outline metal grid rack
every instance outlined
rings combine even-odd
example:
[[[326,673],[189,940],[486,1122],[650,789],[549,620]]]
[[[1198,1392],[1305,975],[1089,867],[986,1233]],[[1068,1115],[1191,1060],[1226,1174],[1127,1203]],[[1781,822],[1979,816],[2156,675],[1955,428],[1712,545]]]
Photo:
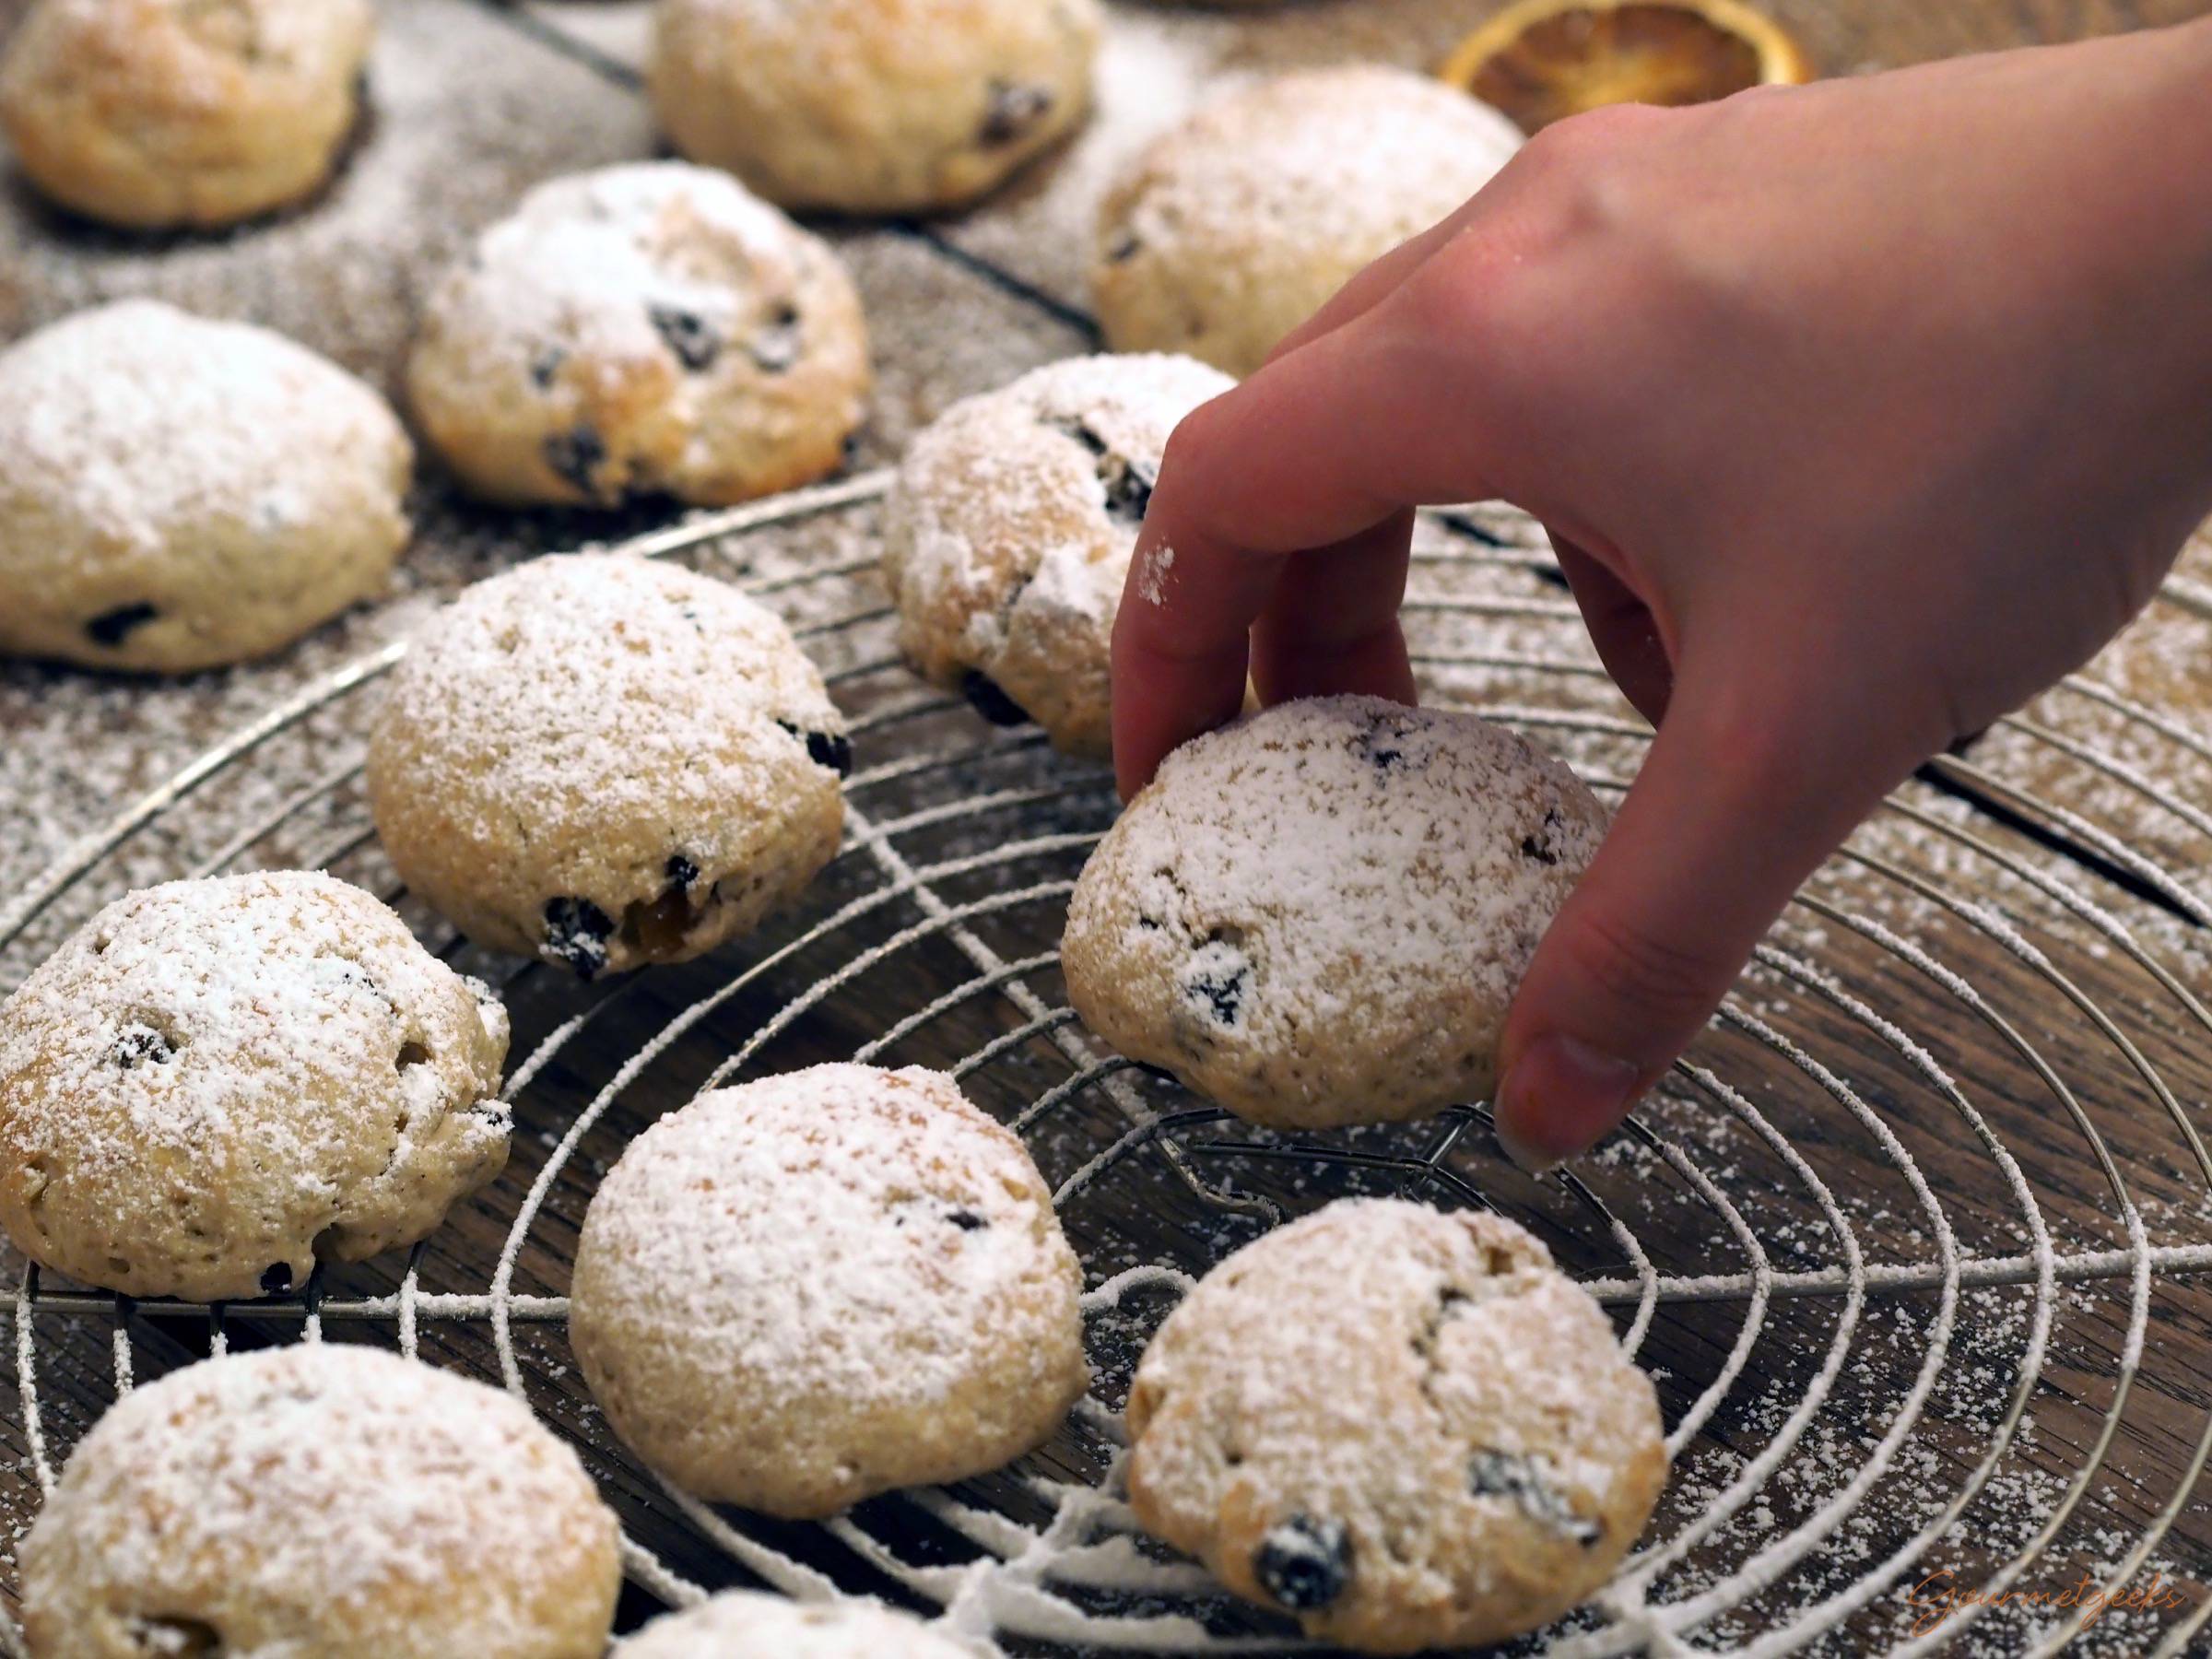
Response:
[[[41,1489],[65,1453],[47,1396],[93,1397],[204,1352],[284,1339],[376,1340],[505,1382],[575,1441],[625,1516],[630,1579],[670,1605],[753,1580],[806,1598],[886,1591],[944,1608],[954,1628],[1026,1651],[1265,1652],[1303,1645],[1139,1537],[1117,1492],[1117,1405],[1147,1329],[1209,1263],[1278,1218],[1347,1192],[1393,1192],[1515,1213],[1618,1314],[1625,1344],[1662,1378],[1677,1478],[1641,1548],[1601,1598],[1524,1649],[1559,1653],[1931,1650],[1983,1629],[1994,1651],[2054,1652],[2097,1618],[2092,1609],[1960,1609],[1927,1625],[1897,1600],[1936,1560],[1994,1594],[2072,1574],[2088,1528],[2100,1584],[2206,1559],[2184,1518],[2212,1447],[2212,1407],[2160,1359],[2152,1321],[2205,1312],[2189,1277],[2212,1266],[2212,1164],[2194,1122],[2196,1078],[2169,1077],[2212,1036],[2212,1018],[2174,964],[2206,910],[2190,888],[2075,797],[1954,757],[1936,763],[1806,888],[1663,1099],[1595,1159],[1535,1183],[1498,1159],[1479,1108],[1394,1128],[1293,1136],[1244,1126],[1092,1044],[1065,1004],[1054,949],[1072,878],[1114,808],[1104,771],[1053,759],[1032,730],[998,731],[904,674],[866,544],[881,472],[688,522],[623,546],[728,573],[791,616],[853,724],[846,843],[797,912],[705,961],[584,988],[541,966],[481,957],[404,893],[377,852],[359,789],[364,692],[402,653],[393,645],[311,687],[154,790],[0,911],[0,985],[119,887],[122,854],[164,842],[181,876],[283,863],[330,868],[396,903],[441,954],[499,982],[516,1018],[511,1170],[404,1263],[321,1270],[298,1296],[212,1310],[132,1301],[23,1276],[11,1299],[21,1437]],[[564,1349],[565,1273],[594,1180],[638,1125],[705,1087],[831,1056],[942,1065],[1032,1147],[1086,1266],[1097,1388],[1053,1445],[998,1477],[877,1500],[820,1528],[775,1525],[704,1505],[653,1479],[596,1424]],[[1560,748],[1604,795],[1623,789],[1649,732],[1611,697],[1531,524],[1486,511],[1430,519],[1407,614],[1429,687]],[[2083,735],[2022,718],[2009,733],[2164,820],[2212,839],[2212,817]],[[2166,747],[2173,776],[2212,777],[2212,747],[2183,724],[2078,677],[2056,695],[2124,717]],[[777,572],[754,567],[753,537],[817,524],[848,532]],[[287,773],[312,781],[244,815],[214,809],[287,744]],[[2112,1368],[2094,1388],[2057,1357],[2082,1310],[2111,1336]],[[2199,1596],[2124,1651],[2193,1652],[2212,1610]],[[2124,1467],[2147,1402],[2172,1453],[2159,1490]],[[2080,1407],[2054,1441],[2032,1428],[2054,1391]]]

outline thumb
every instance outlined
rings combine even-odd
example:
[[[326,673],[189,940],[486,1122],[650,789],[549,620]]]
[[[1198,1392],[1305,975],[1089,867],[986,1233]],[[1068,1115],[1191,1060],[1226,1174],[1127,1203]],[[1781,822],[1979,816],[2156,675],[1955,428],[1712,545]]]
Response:
[[[1760,936],[1797,888],[1912,764],[1875,749],[1867,734],[1882,722],[1793,721],[1786,712],[1802,696],[1751,697],[1684,679],[1600,852],[1543,937],[1509,1014],[1500,1042],[1496,1112],[1499,1140],[1522,1166],[1539,1171],[1586,1149],[1612,1130],[1712,1017]]]

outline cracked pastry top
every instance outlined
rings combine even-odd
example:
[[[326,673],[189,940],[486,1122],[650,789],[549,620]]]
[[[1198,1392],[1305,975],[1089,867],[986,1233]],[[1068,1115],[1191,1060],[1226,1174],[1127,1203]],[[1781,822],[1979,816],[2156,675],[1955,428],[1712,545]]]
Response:
[[[262,327],[193,316],[160,302],[133,300],[86,310],[33,333],[0,353],[0,652],[111,670],[182,673],[265,656],[384,587],[410,533],[404,505],[414,453],[394,412],[371,387],[312,351]]]
[[[671,565],[622,555],[557,555],[524,564],[473,587],[425,626],[394,672],[371,735],[366,784],[382,847],[407,884],[479,945],[564,964],[583,977],[701,955],[797,896],[837,849],[844,822],[841,778],[852,763],[845,722],[782,620],[729,585]]]
[[[634,498],[662,496],[702,506],[732,503],[804,484],[837,468],[864,411],[870,376],[860,299],[830,247],[723,173],[677,162],[623,164],[554,181],[529,192],[512,215],[490,227],[430,294],[406,369],[409,399],[422,429],[468,491],[494,503],[618,506]]]
[[[1550,1622],[1604,1585],[1641,1531],[1665,1480],[1666,1460],[1653,1385],[1621,1352],[1607,1317],[1524,1230],[1501,1217],[1373,1199],[1339,1201],[1242,1247],[1208,1273],[1162,1324],[1138,1364],[1128,1406],[1130,1502],[1145,1529],[1199,1558],[1237,1594],[1296,1617],[1310,1636],[1361,1651],[1391,1653],[1485,1645]]]
[[[1135,544],[1169,435],[1186,413],[1231,386],[1226,376],[1187,358],[1092,356],[1053,363],[951,407],[910,444],[887,507],[883,571],[900,611],[900,650],[924,678],[964,694],[994,724],[1036,720],[1062,751],[1100,758],[1111,753],[1109,665],[1111,634]]]
[[[310,196],[330,177],[357,125],[375,18],[371,0],[36,0],[13,36],[0,65],[0,118],[20,169],[45,195],[76,213],[131,229],[211,228],[254,217]]]
[[[419,945],[396,915],[368,893],[324,875],[268,872],[171,883],[134,893],[100,912],[0,1007],[0,1226],[29,1258],[72,1278],[126,1294],[211,1300],[287,1292],[302,1285],[319,1259],[354,1261],[416,1241],[436,1228],[452,1204],[493,1178],[507,1157],[509,1112],[498,1097],[509,1022],[487,988],[451,971]]]
[[[1310,1127],[1410,1119],[1486,1097],[1496,1082],[1496,1047],[1508,1006],[1543,932],[1597,846],[1606,820],[1602,806],[1567,767],[1518,736],[1465,712],[1405,708],[1375,698],[1345,697],[1291,701],[1195,739],[1173,753],[1094,849],[1071,897],[1062,955],[1071,1001],[1090,1028],[1127,1056],[1168,1070],[1196,1093],[1253,1122]]]

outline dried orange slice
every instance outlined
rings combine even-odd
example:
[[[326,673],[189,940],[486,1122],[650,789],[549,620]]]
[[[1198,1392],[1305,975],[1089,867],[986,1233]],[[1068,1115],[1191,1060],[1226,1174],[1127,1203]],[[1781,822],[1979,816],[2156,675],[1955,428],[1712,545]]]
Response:
[[[1800,84],[1814,76],[1808,59],[1794,39],[1774,21],[1739,0],[1520,0],[1461,42],[1439,69],[1441,78],[1499,108],[1531,135],[1550,122],[1602,106],[1627,102],[1679,105],[1708,101],[1759,85]]]

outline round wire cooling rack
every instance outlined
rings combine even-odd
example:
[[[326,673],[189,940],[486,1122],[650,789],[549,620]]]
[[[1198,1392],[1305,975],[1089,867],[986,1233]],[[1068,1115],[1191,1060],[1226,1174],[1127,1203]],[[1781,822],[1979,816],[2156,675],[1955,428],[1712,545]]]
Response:
[[[2212,1164],[2195,1124],[2212,1077],[2194,930],[2212,918],[2188,877],[2212,835],[2212,747],[2185,723],[2081,676],[2006,726],[2003,760],[1952,755],[1929,766],[1802,891],[1715,1023],[1639,1119],[1571,1171],[1536,1182],[1500,1159],[1479,1106],[1392,1128],[1288,1135],[1240,1124],[1091,1041],[1066,1004],[1055,949],[1073,877],[1115,808],[1105,771],[1054,758],[1031,729],[997,729],[905,675],[872,567],[880,472],[693,520],[621,546],[731,576],[789,616],[852,721],[846,843],[798,909],[709,959],[594,985],[477,952],[403,890],[377,850],[359,786],[368,687],[400,658],[394,644],[312,686],[147,794],[0,911],[0,985],[125,885],[268,864],[329,868],[394,901],[441,955],[498,982],[515,1019],[515,1149],[507,1172],[404,1260],[321,1268],[297,1295],[216,1308],[128,1300],[23,1271],[11,1301],[23,1500],[33,1507],[76,1434],[135,1376],[228,1348],[292,1339],[382,1341],[507,1385],[574,1441],[624,1519],[632,1583],[672,1606],[744,1582],[809,1598],[876,1593],[940,1609],[953,1629],[1018,1651],[1277,1652],[1308,1645],[1138,1534],[1119,1494],[1118,1406],[1147,1332],[1196,1275],[1270,1224],[1341,1194],[1391,1193],[1514,1215],[1616,1313],[1625,1343],[1661,1384],[1674,1477],[1641,1546],[1597,1600],[1517,1650],[1567,1654],[1828,1652],[2194,1653],[2212,1615],[2212,1534],[2193,1508],[2212,1441],[2197,1342],[2212,1330]],[[1052,1445],[994,1477],[876,1500],[821,1527],[782,1524],[705,1505],[654,1479],[599,1423],[565,1348],[566,1273],[592,1186],[636,1128],[703,1088],[831,1057],[942,1066],[1031,1147],[1084,1264],[1096,1388]],[[1564,753],[1602,794],[1622,791],[1650,734],[1610,692],[1534,525],[1498,509],[1427,519],[1406,617],[1430,696],[1480,710]],[[2097,735],[2114,717],[2140,742],[2123,756]]]

